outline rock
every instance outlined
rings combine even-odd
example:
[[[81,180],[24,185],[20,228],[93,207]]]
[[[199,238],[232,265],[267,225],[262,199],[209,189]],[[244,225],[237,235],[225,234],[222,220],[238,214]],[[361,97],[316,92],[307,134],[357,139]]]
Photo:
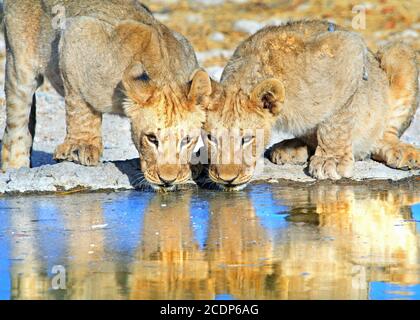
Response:
[[[163,23],[168,22],[166,21],[170,20],[170,15],[165,13],[155,13],[153,14],[156,19]]]
[[[203,17],[201,15],[197,14],[190,14],[186,16],[186,19],[187,23],[192,24],[199,24],[203,22]]]
[[[147,2],[151,3],[155,3],[159,4],[168,5],[176,4],[180,2],[180,0],[150,0]]]
[[[217,42],[223,42],[225,39],[225,37],[223,33],[219,32],[216,32],[212,33],[209,37],[210,40]]]
[[[253,34],[265,26],[264,24],[253,20],[249,20],[241,19],[243,20],[238,20],[234,23],[233,28],[235,31],[240,32],[251,34]]]
[[[130,182],[129,177],[135,177],[138,173],[139,169],[138,160],[132,161],[109,163],[110,162],[103,163],[96,167],[86,167],[69,162],[65,162],[53,165],[47,165],[32,169],[26,169],[12,170],[4,174],[0,174],[0,193],[25,193],[66,191],[78,188],[89,190],[118,190],[122,189],[126,190],[133,189]]]
[[[410,38],[415,38],[419,37],[419,33],[417,31],[410,29],[408,29],[401,32],[401,36],[405,38],[407,38],[412,37]]]
[[[190,0],[188,1],[190,5],[190,6],[194,7],[203,6],[214,6],[221,5],[225,3],[225,0]]]
[[[267,20],[263,22],[263,25],[266,26],[279,26],[287,23],[287,20],[277,18],[273,18],[268,20]]]
[[[236,31],[250,34],[250,35],[267,26],[273,25],[276,26],[284,24],[286,21],[282,19],[277,18],[273,18],[262,22],[260,22],[252,20],[238,20],[234,23],[233,28]]]
[[[205,61],[213,58],[220,57],[221,57],[227,60],[228,59],[233,55],[233,50],[215,49],[213,49],[208,51],[198,52],[196,54],[197,58],[200,64],[203,65]]]
[[[32,169],[25,169],[13,170],[0,175],[0,194],[51,192],[66,191],[77,189],[93,191],[116,190],[134,190],[133,183],[140,173],[138,159],[124,161],[106,162],[96,167],[86,167],[69,162],[65,162],[53,165],[47,165]],[[252,181],[267,181],[271,183],[281,180],[287,180],[306,183],[317,181],[306,174],[306,165],[286,165],[278,166],[265,159],[254,177]],[[415,176],[420,174],[420,170],[414,171],[408,171],[394,170],[372,160],[356,162],[353,181],[374,180],[399,180]]]
[[[376,4],[375,3],[365,2],[360,4],[357,6],[364,7],[365,10],[372,10],[376,8]]]
[[[311,4],[309,3],[304,3],[300,5],[296,8],[296,11],[301,12],[303,12],[309,10],[311,8]]]
[[[392,169],[380,163],[370,160],[360,161],[355,163],[354,175],[351,180],[355,181],[374,180],[390,180],[395,181],[413,177],[420,174],[420,170],[410,171],[405,171]],[[288,180],[298,182],[316,182],[316,180],[306,174],[306,165],[276,165],[265,159],[263,171],[255,175],[253,179],[255,181],[261,180],[268,181],[276,179],[279,180]]]

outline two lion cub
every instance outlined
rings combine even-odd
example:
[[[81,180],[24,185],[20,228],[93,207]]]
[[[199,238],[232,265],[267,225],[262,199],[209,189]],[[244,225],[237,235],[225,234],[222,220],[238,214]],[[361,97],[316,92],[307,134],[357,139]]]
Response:
[[[419,151],[412,146],[400,142],[399,137],[408,126],[416,110],[417,84],[417,71],[414,52],[406,46],[396,45],[385,49],[377,57],[368,51],[362,39],[354,33],[335,29],[323,22],[298,22],[279,27],[268,27],[258,32],[240,45],[226,67],[220,84],[213,81],[199,67],[192,47],[184,37],[159,23],[146,8],[135,1],[85,0],[61,1],[51,0],[5,0],[5,15],[4,20],[7,50],[6,80],[7,122],[2,151],[2,169],[28,167],[34,132],[35,92],[46,76],[57,91],[65,97],[67,130],[66,140],[55,151],[55,159],[72,161],[85,165],[97,165],[102,152],[101,123],[103,113],[123,114],[131,119],[132,137],[140,155],[141,168],[147,181],[157,190],[170,190],[190,178],[190,161],[203,124],[210,158],[209,177],[225,189],[240,189],[251,179],[260,150],[256,131],[261,132],[266,143],[274,127],[287,131],[299,138],[275,145],[268,156],[275,163],[299,163],[308,161],[311,152],[316,152],[310,159],[310,174],[319,179],[337,179],[351,176],[354,159],[370,156],[395,168],[419,168]],[[65,28],[56,28],[52,22],[54,9],[58,3],[66,9]],[[251,154],[250,161],[235,162],[236,154]]]

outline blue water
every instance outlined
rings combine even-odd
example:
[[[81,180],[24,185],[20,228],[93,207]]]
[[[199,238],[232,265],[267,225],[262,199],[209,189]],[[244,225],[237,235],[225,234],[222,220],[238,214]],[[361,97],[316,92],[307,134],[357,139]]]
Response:
[[[218,299],[222,300],[245,299],[420,299],[420,250],[419,246],[420,210],[420,192],[417,184],[382,188],[363,186],[324,186],[306,187],[255,185],[242,192],[230,193],[201,190],[167,194],[136,192],[81,194],[61,196],[0,197],[0,299]],[[52,287],[54,266],[64,266],[66,289],[56,290]]]
[[[8,232],[7,228],[9,225],[9,221],[7,213],[5,209],[4,212],[0,210],[0,226],[1,230],[0,243],[0,300],[8,300],[11,296],[11,282],[9,270],[10,266],[9,255],[10,257],[10,251],[8,237]]]
[[[370,287],[369,298],[375,300],[401,299],[420,300],[420,285],[401,285],[389,283],[379,282],[371,282]]]

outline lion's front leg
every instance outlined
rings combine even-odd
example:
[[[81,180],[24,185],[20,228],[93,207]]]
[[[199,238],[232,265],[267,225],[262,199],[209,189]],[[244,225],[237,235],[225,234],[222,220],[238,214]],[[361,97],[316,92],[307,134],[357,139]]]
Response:
[[[395,135],[388,134],[382,140],[379,145],[376,151],[372,153],[372,158],[377,161],[384,162],[388,166],[392,168],[403,170],[413,170],[420,169],[420,149],[412,145],[403,142]]]
[[[64,142],[55,149],[54,158],[58,161],[70,161],[89,166],[94,166],[98,164],[103,151],[101,131],[102,118],[102,114],[97,112],[79,97],[72,95],[66,96],[66,116],[67,134]]]
[[[310,158],[309,172],[313,177],[322,180],[328,179],[337,180],[344,178],[349,178],[353,175],[354,159],[352,147],[352,138],[351,133],[352,131],[351,122],[341,121],[329,121],[328,123],[320,125],[317,132],[318,145],[315,152],[315,155]]]
[[[1,168],[3,172],[9,169],[18,169],[24,167],[30,167],[30,156],[35,132],[36,104],[35,90],[41,85],[42,81],[38,74],[39,71],[35,67],[39,58],[36,50],[31,50],[25,44],[32,41],[18,41],[12,36],[7,44],[7,55],[5,85],[6,103],[6,113],[7,115],[5,131],[2,140],[1,161]],[[11,31],[5,30],[8,36]]]

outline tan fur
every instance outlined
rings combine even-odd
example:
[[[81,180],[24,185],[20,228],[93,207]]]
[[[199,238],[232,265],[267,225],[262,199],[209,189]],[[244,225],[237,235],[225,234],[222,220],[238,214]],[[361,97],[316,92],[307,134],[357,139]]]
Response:
[[[6,88],[7,108],[7,126],[3,141],[2,160],[2,169],[28,167],[33,134],[29,127],[29,115],[36,105],[31,103],[37,88],[41,85],[43,77],[47,77],[57,91],[65,97],[67,120],[67,135],[63,144],[58,146],[54,155],[57,160],[73,161],[85,165],[97,165],[103,150],[101,128],[102,113],[113,113],[128,116],[132,124],[132,137],[141,157],[141,168],[146,179],[157,189],[171,189],[175,185],[186,181],[190,176],[189,160],[205,119],[203,104],[207,101],[211,90],[210,81],[206,73],[198,70],[198,63],[190,43],[181,35],[170,30],[156,20],[139,2],[130,0],[25,0],[19,1],[5,0],[5,31],[7,42]],[[53,27],[56,17],[53,13],[55,4],[65,8],[65,26],[62,30]],[[147,137],[152,137],[153,143]]]
[[[224,127],[239,133],[236,139],[243,138],[243,132],[264,132],[266,144],[269,140],[271,132],[276,128],[294,135],[299,139],[274,145],[268,153],[269,159],[278,164],[306,162],[310,156],[309,173],[317,179],[338,179],[352,176],[354,161],[371,155],[375,158],[394,168],[419,168],[420,152],[414,147],[400,142],[399,138],[409,124],[417,107],[416,98],[418,94],[417,78],[418,74],[413,50],[400,43],[383,49],[377,57],[370,52],[359,35],[334,25],[334,32],[328,31],[329,23],[318,21],[300,21],[277,27],[264,28],[243,42],[237,49],[225,68],[220,84],[215,83],[205,128],[213,142],[209,141],[210,151],[217,153],[213,158],[220,158],[223,151],[216,141],[224,138],[215,132],[222,132]],[[214,181],[222,185],[228,184],[234,189],[248,181],[252,176],[256,161],[246,164],[216,163],[210,164],[209,175]],[[253,146],[249,144],[236,152],[244,152]]]

